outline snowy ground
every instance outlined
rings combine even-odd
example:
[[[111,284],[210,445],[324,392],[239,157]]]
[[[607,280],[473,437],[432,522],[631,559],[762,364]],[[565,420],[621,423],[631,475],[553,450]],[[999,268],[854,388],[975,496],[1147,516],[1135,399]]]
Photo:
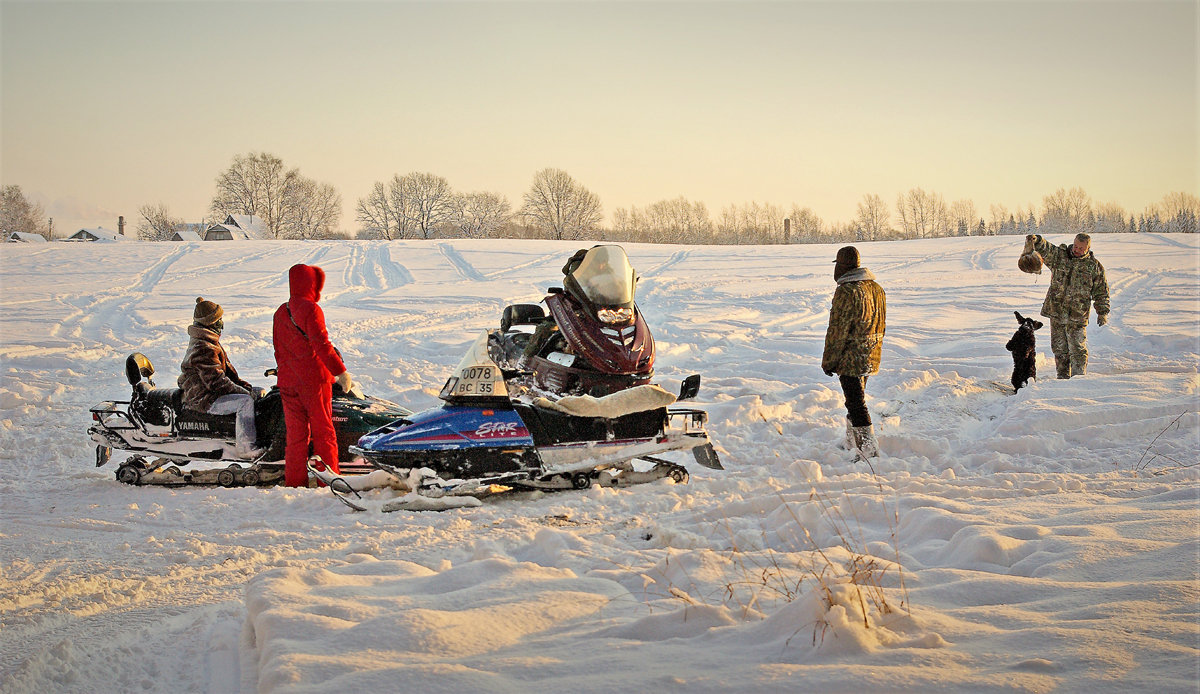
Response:
[[[1017,325],[1012,310],[1036,316],[1049,279],[1017,272],[1018,238],[963,238],[861,245],[865,260],[889,294],[883,370],[867,387],[885,455],[870,472],[833,446],[843,433],[840,391],[818,368],[832,284],[832,247],[626,246],[642,277],[638,298],[659,342],[658,380],[670,390],[693,371],[705,375],[700,397],[728,470],[692,468],[692,482],[491,499],[481,507],[434,513],[352,513],[324,490],[134,488],[114,482],[112,467],[94,468],[86,408],[96,401],[127,396],[122,359],[136,349],[155,360],[161,385],[175,379],[195,296],[222,303],[232,361],[252,380],[272,363],[269,315],[286,296],[285,270],[296,261],[319,264],[329,273],[324,305],[333,337],[366,391],[419,410],[432,405],[449,369],[479,330],[495,325],[505,303],[538,300],[577,243],[521,241],[3,245],[0,253],[0,692],[620,691],[1114,691],[1195,692],[1200,678],[1200,237],[1196,236],[1098,236],[1094,248],[1108,270],[1114,312],[1108,327],[1089,326],[1093,368],[1085,378],[1054,381],[1047,328],[1038,333],[1042,379],[1013,397],[991,385],[1008,380],[1012,361],[1003,346]],[[882,572],[877,590],[858,589],[844,573],[852,559]]]

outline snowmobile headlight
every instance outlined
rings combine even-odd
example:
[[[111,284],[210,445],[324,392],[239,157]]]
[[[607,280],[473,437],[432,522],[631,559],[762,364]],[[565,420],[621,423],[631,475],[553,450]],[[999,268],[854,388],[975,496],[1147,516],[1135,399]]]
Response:
[[[597,311],[597,316],[602,322],[610,324],[622,323],[626,323],[632,320],[633,316],[633,308],[604,308]]]

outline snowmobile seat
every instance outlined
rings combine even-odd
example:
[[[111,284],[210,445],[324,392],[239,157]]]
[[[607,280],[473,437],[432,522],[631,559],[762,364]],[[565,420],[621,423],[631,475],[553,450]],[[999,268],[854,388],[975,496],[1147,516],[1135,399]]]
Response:
[[[650,438],[661,435],[667,419],[666,407],[640,412],[636,412],[612,419],[597,417],[579,417],[523,403],[514,403],[515,408],[528,429],[536,445],[548,445],[587,441],[602,441],[616,439]]]
[[[159,426],[168,426],[172,419],[176,419],[182,408],[182,390],[177,388],[169,389],[156,389],[144,381],[136,384],[134,401],[131,407],[136,415],[148,424]]]
[[[182,411],[182,389],[178,388],[171,388],[167,389],[157,389],[149,390],[146,394],[147,401],[150,406],[165,407],[169,407],[177,413]]]
[[[514,325],[537,325],[546,319],[545,310],[538,304],[513,304],[505,307],[502,314],[500,326],[502,332],[507,333]]]

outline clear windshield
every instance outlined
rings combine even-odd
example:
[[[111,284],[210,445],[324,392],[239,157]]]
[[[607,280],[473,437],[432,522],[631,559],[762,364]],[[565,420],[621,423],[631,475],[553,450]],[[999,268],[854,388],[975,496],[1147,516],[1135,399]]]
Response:
[[[633,304],[636,276],[623,249],[619,246],[611,245],[601,245],[590,249],[572,275],[589,300],[596,306],[627,306]]]

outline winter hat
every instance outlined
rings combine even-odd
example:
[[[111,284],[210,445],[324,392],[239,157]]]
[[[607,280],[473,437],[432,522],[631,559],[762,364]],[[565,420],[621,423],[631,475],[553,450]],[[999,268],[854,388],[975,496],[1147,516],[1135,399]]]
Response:
[[[835,279],[839,277],[847,271],[859,267],[860,263],[860,255],[856,248],[852,246],[846,246],[838,250],[835,261],[834,275]]]
[[[194,313],[194,322],[199,325],[208,326],[213,324],[223,316],[223,310],[219,305],[213,302],[205,300],[201,297],[197,297]]]

